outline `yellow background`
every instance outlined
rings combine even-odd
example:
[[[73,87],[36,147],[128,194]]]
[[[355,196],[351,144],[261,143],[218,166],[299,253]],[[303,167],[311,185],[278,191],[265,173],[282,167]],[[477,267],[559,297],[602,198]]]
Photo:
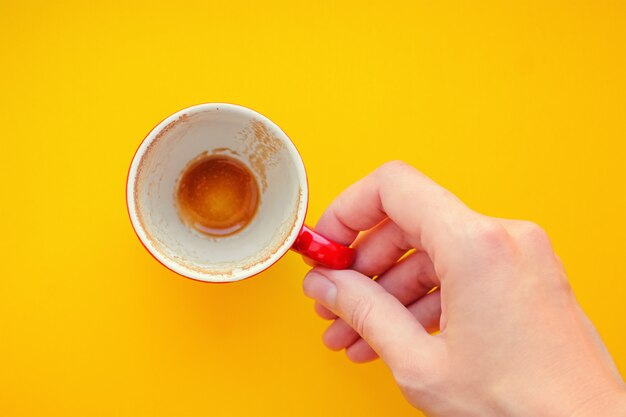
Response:
[[[301,294],[301,280],[307,268],[295,254],[289,254],[267,272],[238,284],[208,285],[181,278],[155,262],[136,239],[127,217],[124,192],[128,165],[139,142],[158,121],[181,108],[201,102],[222,101],[244,104],[270,117],[290,135],[304,157],[310,181],[309,223],[313,225],[333,196],[383,162],[398,158],[408,161],[463,198],[470,206],[493,216],[532,219],[546,228],[565,264],[581,304],[597,326],[623,374],[626,370],[626,2],[620,1],[386,1],[380,2],[218,1],[179,2],[151,1],[44,2],[2,0],[0,4],[0,172],[2,180],[0,219],[0,416],[410,416],[416,414],[403,400],[383,364],[353,365],[340,353],[327,352],[319,338],[326,324],[312,313],[312,303]]]

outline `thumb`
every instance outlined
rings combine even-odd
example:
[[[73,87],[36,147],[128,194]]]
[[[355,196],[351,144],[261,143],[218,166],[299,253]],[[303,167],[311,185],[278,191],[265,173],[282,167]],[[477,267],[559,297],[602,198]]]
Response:
[[[430,346],[431,340],[429,334],[402,303],[382,288],[379,284],[368,277],[354,270],[333,270],[317,267],[309,272],[304,280],[303,287],[305,295],[316,300],[347,322],[372,347],[391,369],[406,364],[408,358],[416,355],[418,346],[421,353]]]

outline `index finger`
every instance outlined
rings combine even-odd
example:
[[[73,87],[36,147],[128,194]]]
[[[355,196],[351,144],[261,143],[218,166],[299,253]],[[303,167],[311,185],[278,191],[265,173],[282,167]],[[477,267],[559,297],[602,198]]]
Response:
[[[413,240],[412,244],[426,251],[434,259],[435,253],[445,249],[454,250],[461,245],[460,237],[465,226],[476,214],[451,193],[411,166],[402,162],[394,161],[385,164],[347,189],[334,200],[322,215],[315,229],[328,238],[349,246],[354,241],[360,231],[368,230],[388,217],[402,229]]]

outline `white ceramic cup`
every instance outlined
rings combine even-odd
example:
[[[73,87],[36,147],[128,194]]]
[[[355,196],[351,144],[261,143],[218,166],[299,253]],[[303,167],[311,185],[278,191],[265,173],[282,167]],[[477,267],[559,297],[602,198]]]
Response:
[[[126,194],[129,215],[135,232],[147,250],[164,266],[186,277],[207,282],[226,282],[242,280],[268,268],[296,244],[298,251],[327,266],[340,268],[349,266],[354,258],[352,249],[326,240],[304,226],[308,197],[308,185],[303,161],[290,139],[277,125],[259,113],[241,106],[222,103],[206,103],[186,108],[170,116],[157,125],[142,142],[133,158],[128,175]],[[189,163],[203,154],[222,154],[235,157],[248,166],[259,184],[260,199],[256,214],[249,224],[238,233],[223,237],[210,237],[197,232],[186,225],[178,214],[175,192],[179,178]]]

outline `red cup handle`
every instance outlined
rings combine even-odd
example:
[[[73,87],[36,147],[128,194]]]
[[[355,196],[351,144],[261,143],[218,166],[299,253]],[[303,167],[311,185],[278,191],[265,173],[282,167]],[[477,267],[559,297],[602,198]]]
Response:
[[[326,267],[334,269],[346,269],[352,266],[355,256],[355,250],[347,246],[332,241],[313,231],[305,225],[302,228],[291,249],[300,254],[307,257],[320,264]]]

